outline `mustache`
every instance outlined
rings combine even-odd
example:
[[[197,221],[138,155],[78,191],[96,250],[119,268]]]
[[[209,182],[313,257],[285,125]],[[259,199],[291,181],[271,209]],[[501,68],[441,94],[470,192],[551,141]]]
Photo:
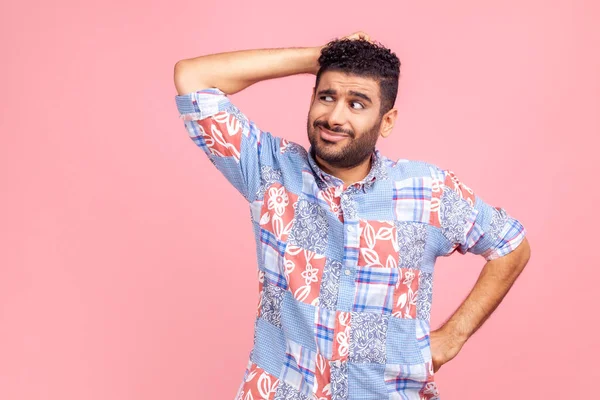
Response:
[[[346,134],[352,138],[354,138],[354,132],[350,130],[346,130],[339,127],[331,128],[327,122],[325,121],[316,120],[312,123],[314,128],[321,127],[333,132]]]

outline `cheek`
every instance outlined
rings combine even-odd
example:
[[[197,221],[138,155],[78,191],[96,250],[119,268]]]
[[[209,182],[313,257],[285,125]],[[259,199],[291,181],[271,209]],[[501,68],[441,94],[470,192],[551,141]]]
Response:
[[[356,128],[360,133],[364,133],[373,130],[376,126],[378,122],[378,119],[376,115],[369,115],[359,119],[357,121],[353,121]]]
[[[318,102],[314,102],[311,106],[309,110],[309,118],[311,121],[318,120],[326,119],[327,109],[327,107],[322,104]]]
[[[315,112],[314,107],[311,107],[309,110],[308,114],[308,118],[311,120],[315,120],[314,119]]]
[[[308,125],[311,130],[313,129],[313,124],[316,120],[320,120],[323,119],[322,116],[321,112],[320,114],[314,107],[310,109],[308,115]]]

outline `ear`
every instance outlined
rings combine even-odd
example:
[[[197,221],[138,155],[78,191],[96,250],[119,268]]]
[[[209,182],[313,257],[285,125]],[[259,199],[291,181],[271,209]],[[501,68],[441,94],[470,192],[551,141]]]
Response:
[[[311,105],[314,101],[316,91],[316,87],[317,86],[313,87],[311,99]]]
[[[382,118],[380,129],[380,134],[383,138],[387,138],[391,133],[397,117],[398,113],[397,109],[393,108],[386,113]]]

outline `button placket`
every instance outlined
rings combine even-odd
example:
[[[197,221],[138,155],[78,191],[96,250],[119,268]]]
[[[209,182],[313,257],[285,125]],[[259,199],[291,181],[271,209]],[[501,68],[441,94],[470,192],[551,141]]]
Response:
[[[357,266],[360,241],[359,240],[359,222],[357,218],[351,194],[346,191],[340,194],[342,210],[344,217],[344,256],[338,299],[338,309],[344,311],[352,311],[352,307],[354,300],[356,286],[355,277],[355,271]]]

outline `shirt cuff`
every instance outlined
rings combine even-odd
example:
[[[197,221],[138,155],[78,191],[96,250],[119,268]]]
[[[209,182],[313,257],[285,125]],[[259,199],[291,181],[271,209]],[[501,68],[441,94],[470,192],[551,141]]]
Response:
[[[210,88],[194,92],[175,96],[177,108],[181,118],[185,120],[200,120],[211,116],[225,109],[229,101],[224,92],[216,88]]]
[[[513,219],[508,222],[499,244],[497,247],[489,250],[484,254],[486,261],[490,261],[499,258],[508,254],[515,250],[524,240],[527,232],[523,225],[517,219]]]

